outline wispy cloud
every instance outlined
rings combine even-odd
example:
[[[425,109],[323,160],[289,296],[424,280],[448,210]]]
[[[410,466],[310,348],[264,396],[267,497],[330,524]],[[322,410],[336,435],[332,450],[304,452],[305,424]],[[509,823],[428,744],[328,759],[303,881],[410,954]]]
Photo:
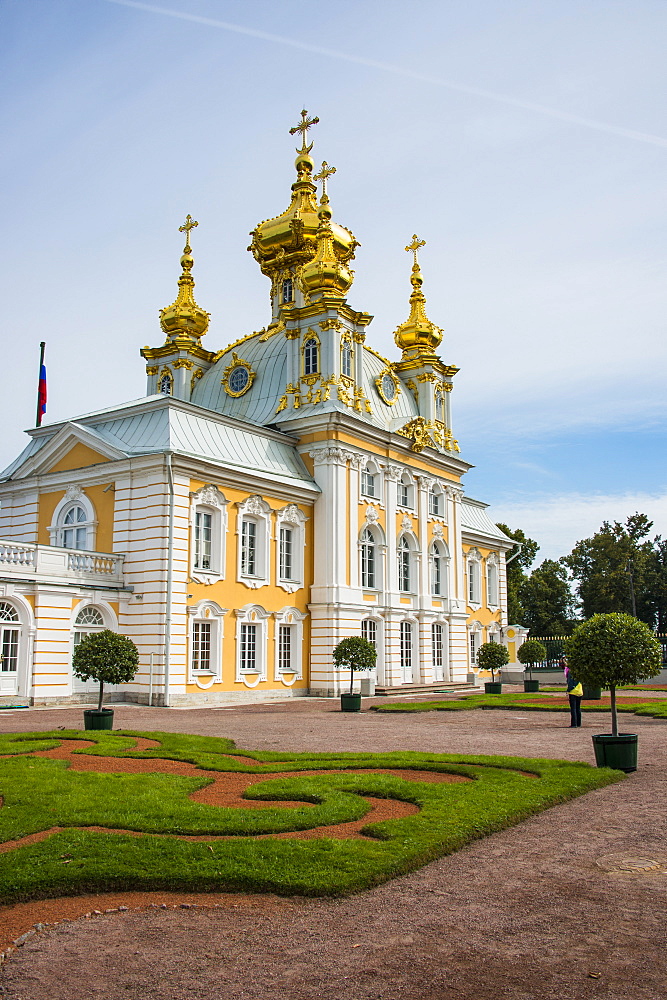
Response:
[[[667,148],[667,138],[575,115],[518,98],[481,88],[455,82],[400,66],[320,46],[288,37],[233,23],[134,0],[103,0],[108,3],[204,25],[289,47],[338,60],[352,63],[470,95],[531,112],[575,125],[653,145]]]
[[[493,505],[490,511],[494,519],[508,524],[511,528],[520,527],[540,544],[535,566],[547,558],[556,559],[569,553],[578,541],[595,533],[605,520],[624,522],[627,517],[638,511],[646,514],[654,523],[652,534],[667,535],[667,494],[655,494],[640,492],[628,492],[617,494],[565,494],[512,501]]]

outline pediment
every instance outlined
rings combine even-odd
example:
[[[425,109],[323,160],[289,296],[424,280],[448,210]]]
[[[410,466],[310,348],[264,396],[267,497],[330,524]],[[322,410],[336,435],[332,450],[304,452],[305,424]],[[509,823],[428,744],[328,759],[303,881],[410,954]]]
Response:
[[[126,458],[126,453],[111,445],[95,432],[74,422],[69,422],[62,427],[34,454],[27,458],[24,464],[15,470],[12,478],[25,478],[32,475],[64,471],[81,468]]]

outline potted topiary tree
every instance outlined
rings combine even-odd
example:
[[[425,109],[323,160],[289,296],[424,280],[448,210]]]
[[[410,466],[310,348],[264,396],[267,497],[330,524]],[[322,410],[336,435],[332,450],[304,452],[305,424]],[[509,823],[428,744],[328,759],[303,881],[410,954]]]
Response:
[[[499,643],[490,642],[481,645],[478,651],[477,658],[477,665],[482,669],[487,670],[491,670],[492,676],[492,682],[485,682],[485,693],[502,694],[502,682],[495,682],[494,673],[496,669],[500,670],[502,666],[506,665],[509,661],[509,654],[507,648]]]
[[[333,660],[337,668],[350,667],[350,691],[341,693],[341,711],[361,711],[361,694],[353,692],[354,672],[359,671],[368,671],[374,668],[377,654],[374,645],[361,636],[353,636],[341,640],[333,651]]]
[[[532,666],[536,663],[545,661],[547,657],[547,649],[542,643],[535,639],[527,639],[519,648],[517,652],[517,657],[520,662],[528,666],[529,679],[524,679],[524,692],[535,692],[539,691],[539,681],[532,678]]]
[[[89,730],[111,730],[113,726],[114,709],[106,709],[102,707],[105,682],[111,684],[126,683],[132,680],[138,668],[138,649],[130,639],[109,630],[104,630],[84,637],[75,649],[73,657],[73,672],[80,679],[85,681],[91,679],[99,682],[99,700],[97,709],[84,710],[84,729]]]
[[[616,686],[626,684],[633,684],[652,677],[661,670],[661,645],[648,626],[633,616],[621,613],[595,614],[576,627],[566,646],[569,669],[580,683],[609,689],[611,699],[612,733],[592,735],[597,765],[610,767],[629,772],[636,770],[638,735],[619,732],[616,699]]]

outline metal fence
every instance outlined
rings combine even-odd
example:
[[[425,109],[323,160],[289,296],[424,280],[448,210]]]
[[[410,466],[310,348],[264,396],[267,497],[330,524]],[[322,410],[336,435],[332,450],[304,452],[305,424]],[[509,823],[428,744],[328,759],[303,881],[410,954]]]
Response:
[[[542,643],[547,649],[547,659],[537,666],[533,666],[533,670],[553,670],[558,668],[559,662],[565,655],[565,646],[566,636],[549,636],[545,637],[529,635],[529,639],[534,639]],[[667,633],[660,633],[655,635],[662,647],[662,661],[663,669],[667,669]]]

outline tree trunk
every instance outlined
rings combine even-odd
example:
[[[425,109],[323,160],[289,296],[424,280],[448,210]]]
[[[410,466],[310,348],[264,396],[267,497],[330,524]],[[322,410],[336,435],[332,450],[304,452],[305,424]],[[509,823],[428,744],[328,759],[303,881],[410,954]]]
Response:
[[[103,698],[104,686],[104,681],[100,681],[99,699],[98,706],[98,710],[102,709]]]
[[[616,701],[615,685],[610,685],[611,710],[612,718],[612,736],[618,736],[618,725]]]
[[[353,694],[353,692],[354,670],[352,666],[351,668],[350,689],[350,694]]]

